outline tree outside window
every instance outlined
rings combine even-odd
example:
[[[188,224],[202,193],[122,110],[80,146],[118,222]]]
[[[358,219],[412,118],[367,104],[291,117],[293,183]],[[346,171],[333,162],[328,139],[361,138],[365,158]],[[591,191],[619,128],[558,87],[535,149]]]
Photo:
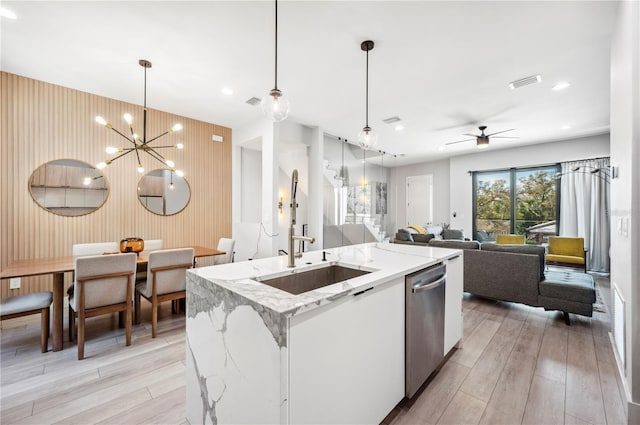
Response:
[[[528,240],[532,242],[542,242],[550,235],[557,235],[559,208],[559,183],[554,177],[560,170],[559,165],[521,169],[514,169],[483,172],[474,172],[474,235],[477,230],[484,230],[491,235],[512,233],[526,235]]]

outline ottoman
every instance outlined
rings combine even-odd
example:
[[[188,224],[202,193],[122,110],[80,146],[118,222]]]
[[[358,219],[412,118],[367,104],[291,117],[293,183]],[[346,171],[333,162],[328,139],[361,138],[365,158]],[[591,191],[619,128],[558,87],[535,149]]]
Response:
[[[539,293],[538,300],[541,306],[548,310],[558,310],[564,313],[565,322],[570,326],[570,322],[568,313],[572,313],[590,317],[592,316],[592,304],[596,301],[595,286],[594,280],[592,276],[585,273],[570,271],[563,271],[549,270],[545,272],[545,279],[539,283]]]

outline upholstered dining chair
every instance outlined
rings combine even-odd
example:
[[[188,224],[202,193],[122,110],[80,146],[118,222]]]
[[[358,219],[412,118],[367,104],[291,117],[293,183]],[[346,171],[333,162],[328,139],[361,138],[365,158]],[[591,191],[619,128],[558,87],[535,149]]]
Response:
[[[496,244],[525,244],[525,235],[507,234],[509,235],[502,234],[498,234],[496,237]]]
[[[94,243],[72,244],[72,255],[76,257],[78,256],[97,255],[107,253],[119,252],[119,244],[116,242],[102,242],[98,243]]]
[[[223,251],[226,253],[223,255],[219,255],[215,256],[213,261],[214,265],[230,263],[233,262],[234,256],[235,240],[227,238],[220,238],[218,244],[217,248],[219,251]]]
[[[134,252],[125,254],[103,255],[76,257],[75,262],[75,276],[73,293],[69,298],[69,329],[70,339],[74,341],[76,334],[76,316],[78,320],[77,330],[78,350],[78,360],[84,359],[85,331],[86,319],[100,315],[116,312],[124,312],[127,346],[131,345],[132,313],[132,301],[135,278],[137,256]]]
[[[152,304],[152,339],[157,336],[157,327],[158,307],[161,302],[178,300],[186,298],[186,270],[193,266],[194,248],[182,248],[180,249],[159,250],[150,253],[147,268],[147,281],[136,284],[135,303],[136,324],[141,322],[140,297],[143,297]]]
[[[33,314],[41,314],[41,350],[43,353],[47,352],[49,335],[50,319],[50,308],[53,298],[53,293],[48,290],[43,292],[39,292],[15,296],[4,299],[0,304],[0,320],[5,320]]]
[[[552,236],[548,238],[548,248],[545,260],[547,265],[579,268],[586,272],[587,268],[586,251],[584,247],[584,238],[578,237],[568,237]]]
[[[144,240],[144,249],[142,253],[144,255],[148,255],[151,251],[161,250],[163,247],[163,240],[155,239],[157,240]],[[142,282],[146,281],[147,277],[147,269],[146,265],[140,265],[137,270],[136,275],[136,284]]]

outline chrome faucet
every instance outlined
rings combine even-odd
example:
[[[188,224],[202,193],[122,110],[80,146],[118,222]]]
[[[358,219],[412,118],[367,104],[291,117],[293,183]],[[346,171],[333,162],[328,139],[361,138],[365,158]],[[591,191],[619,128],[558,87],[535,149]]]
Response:
[[[315,243],[315,238],[299,235],[295,235],[296,213],[297,204],[296,200],[296,196],[298,181],[298,173],[297,169],[294,169],[292,174],[291,189],[291,197],[290,212],[291,220],[288,235],[288,267],[295,267],[295,258],[300,258],[302,255],[302,242],[305,241],[311,243]],[[300,240],[299,252],[294,254],[294,240]]]

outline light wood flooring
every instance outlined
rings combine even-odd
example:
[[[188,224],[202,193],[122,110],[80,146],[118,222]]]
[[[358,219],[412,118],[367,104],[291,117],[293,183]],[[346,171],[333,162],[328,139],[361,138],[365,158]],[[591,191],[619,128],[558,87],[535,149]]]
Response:
[[[515,304],[490,301],[466,294],[464,301],[464,343],[413,399],[402,401],[384,421],[392,425],[415,424],[626,424],[621,387],[608,338],[609,318],[608,313],[595,313],[592,319],[572,315],[572,326],[566,327],[560,313]],[[132,346],[124,347],[124,329],[117,328],[116,315],[89,319],[84,360],[78,362],[76,345],[65,340],[64,351],[41,353],[39,346],[39,316],[3,321],[0,337],[0,424],[78,424],[101,423],[124,424],[185,424],[184,375],[185,346],[184,315],[172,315],[169,304],[162,307],[159,317],[159,333],[156,339],[151,338],[149,306],[143,302],[143,324],[134,326]],[[605,302],[608,286],[607,279],[597,279],[604,288]]]

